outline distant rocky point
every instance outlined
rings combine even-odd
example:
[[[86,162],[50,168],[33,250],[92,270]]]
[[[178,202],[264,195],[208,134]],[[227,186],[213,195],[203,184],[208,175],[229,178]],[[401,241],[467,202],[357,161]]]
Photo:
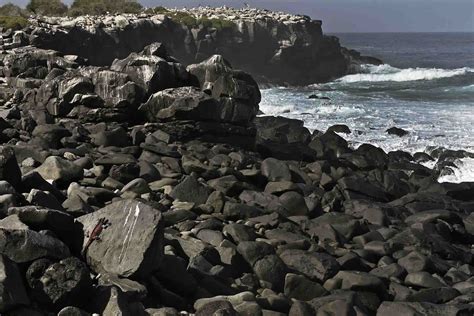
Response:
[[[121,59],[133,52],[138,52],[151,43],[160,42],[166,45],[172,55],[186,64],[200,62],[215,54],[220,54],[230,61],[234,67],[251,73],[258,81],[279,84],[302,85],[327,81],[357,71],[359,65],[365,63],[382,63],[378,59],[362,56],[358,52],[341,47],[337,37],[324,35],[321,28],[322,22],[303,15],[296,15],[259,9],[244,9],[199,7],[190,9],[168,9],[160,8],[140,14],[124,14],[97,16],[63,17],[36,16],[29,18],[29,26],[20,31],[3,33],[3,48],[7,49],[28,45],[45,49],[53,49],[65,54],[74,54],[86,59],[93,66],[108,66],[117,58]]]

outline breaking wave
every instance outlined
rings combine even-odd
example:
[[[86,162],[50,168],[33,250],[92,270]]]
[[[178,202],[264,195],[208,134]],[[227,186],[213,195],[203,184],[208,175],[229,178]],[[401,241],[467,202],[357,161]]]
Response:
[[[465,67],[461,68],[453,69],[427,68],[412,68],[402,69],[391,66],[387,64],[380,65],[361,65],[361,73],[348,75],[337,80],[337,82],[345,83],[366,82],[404,82],[408,81],[431,80],[446,78],[465,75],[470,73],[474,73],[474,68]]]

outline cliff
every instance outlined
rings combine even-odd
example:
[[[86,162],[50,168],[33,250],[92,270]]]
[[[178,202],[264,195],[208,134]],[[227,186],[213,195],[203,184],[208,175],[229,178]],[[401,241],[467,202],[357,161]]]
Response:
[[[30,26],[24,30],[10,36],[17,36],[14,41],[5,40],[6,47],[30,44],[38,48],[53,49],[66,54],[78,55],[88,60],[91,65],[100,66],[110,65],[116,58],[124,58],[132,52],[137,52],[153,42],[162,42],[176,58],[187,64],[199,62],[215,54],[223,55],[235,67],[253,74],[259,81],[280,84],[302,85],[327,81],[354,71],[359,63],[373,62],[378,64],[380,60],[361,58],[359,53],[342,48],[336,37],[323,35],[321,22],[305,16],[288,14],[257,9],[232,9],[224,8],[201,8],[182,10],[168,10],[164,9],[156,14],[102,16],[98,17],[84,16],[76,18],[62,17],[30,17]]]

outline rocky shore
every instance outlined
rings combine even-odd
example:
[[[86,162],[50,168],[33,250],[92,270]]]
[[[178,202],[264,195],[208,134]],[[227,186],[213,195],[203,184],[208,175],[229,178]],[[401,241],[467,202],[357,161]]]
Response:
[[[217,54],[187,67],[170,54],[165,44],[153,43],[106,66],[92,66],[80,55],[18,44],[2,52],[0,98],[0,313],[7,315],[186,315],[382,315],[473,315],[474,292],[474,183],[437,183],[442,168],[449,167],[453,159],[470,154],[440,149],[427,153],[388,152],[367,143],[355,149],[340,135],[349,131],[343,124],[311,133],[301,121],[259,115],[260,90],[254,78]],[[28,36],[23,32],[11,33],[12,43],[26,44],[43,37],[39,31]],[[437,159],[436,167],[431,170],[422,164]],[[57,37],[61,38],[63,26],[57,25]]]
[[[279,84],[304,85],[327,81],[356,71],[361,63],[382,63],[378,59],[361,56],[358,52],[341,47],[338,37],[323,35],[321,21],[313,20],[306,16],[295,15],[259,9],[234,9],[223,7],[221,8],[200,8],[181,10],[163,9],[141,14],[127,14],[100,16],[60,17],[30,17],[29,21],[30,25],[22,31],[3,35],[3,48],[10,48],[29,45],[45,49],[52,49],[67,54],[77,55],[88,60],[91,65],[100,66],[109,66],[116,57],[122,59],[134,52],[138,52],[151,43],[160,42],[166,45],[170,52],[182,62],[188,64],[200,62],[216,54],[222,55],[236,67],[253,74],[259,82]]]

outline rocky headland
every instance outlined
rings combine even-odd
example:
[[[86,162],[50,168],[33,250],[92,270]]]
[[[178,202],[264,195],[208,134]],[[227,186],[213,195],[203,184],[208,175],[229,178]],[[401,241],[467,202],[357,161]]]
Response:
[[[150,16],[126,22],[122,33],[98,33],[91,38],[104,40],[104,49],[72,41],[97,27],[72,26],[70,35],[61,21],[33,28],[36,32],[4,32],[4,50],[1,55],[0,164],[0,313],[7,315],[186,315],[381,315],[473,315],[474,292],[474,183],[437,183],[438,176],[452,164],[453,159],[471,154],[440,149],[428,153],[386,152],[367,143],[355,149],[341,135],[351,132],[345,125],[336,125],[323,132],[307,130],[301,121],[259,115],[260,90],[254,78],[217,54],[186,67],[161,43],[156,42],[123,56],[125,51],[109,49],[104,39],[117,37],[116,46],[136,40],[141,47],[148,35],[141,23],[153,30],[171,21],[151,24]],[[59,51],[30,45],[36,43],[49,43]],[[437,159],[436,167],[431,170],[422,164]],[[104,59],[94,65],[93,52]],[[321,25],[298,17],[316,29]],[[131,38],[138,30],[144,31],[143,37]],[[285,20],[289,28],[303,25]]]
[[[108,66],[117,58],[122,59],[134,52],[138,52],[151,43],[158,42],[164,43],[170,52],[183,63],[188,64],[200,62],[215,54],[223,55],[235,67],[253,74],[259,82],[265,82],[277,84],[303,85],[327,81],[356,71],[361,63],[381,63],[378,59],[361,56],[358,52],[341,47],[337,37],[324,35],[322,31],[322,22],[303,16],[257,9],[234,9],[223,7],[222,8],[168,9],[157,9],[141,14],[122,14],[101,16],[59,17],[34,16],[29,18],[29,26],[22,30],[3,37],[3,48],[9,48],[26,45],[32,45],[39,48],[56,50],[66,54],[74,54],[88,60],[90,65],[99,66]]]

